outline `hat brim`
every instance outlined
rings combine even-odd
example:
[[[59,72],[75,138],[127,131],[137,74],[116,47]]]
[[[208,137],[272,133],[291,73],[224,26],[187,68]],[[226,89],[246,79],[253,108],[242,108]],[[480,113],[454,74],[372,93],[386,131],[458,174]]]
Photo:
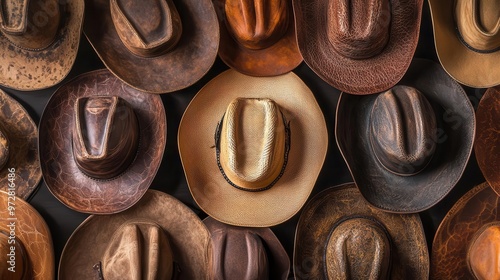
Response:
[[[500,88],[489,88],[481,99],[476,112],[477,126],[476,137],[474,147],[476,158],[479,166],[486,180],[493,190],[500,196],[500,120]]]
[[[309,88],[293,73],[272,77],[253,77],[242,74],[234,70],[227,70],[212,80],[199,91],[187,108],[180,122],[178,137],[179,152],[190,191],[200,208],[217,220],[232,225],[254,227],[266,227],[282,223],[292,217],[303,206],[314,186],[325,159],[328,143],[328,136],[325,121],[322,112]],[[268,190],[257,192],[250,192],[238,189],[230,185],[224,178],[217,166],[214,136],[218,124],[231,101],[238,97],[253,98],[269,98],[275,101],[290,123],[291,139],[287,165],[281,178]]]
[[[446,74],[438,64],[430,61],[417,59],[413,62],[405,76],[399,84],[413,87],[419,90],[433,106],[438,124],[435,139],[436,149],[430,163],[419,173],[409,176],[401,176],[393,173],[384,168],[376,158],[370,142],[370,117],[371,109],[378,95],[362,96],[356,96],[343,93],[340,98],[337,108],[336,123],[336,136],[337,144],[361,193],[370,204],[385,211],[403,213],[413,213],[425,210],[436,204],[453,188],[460,178],[466,166],[472,150],[475,131],[475,119],[474,110],[467,96],[462,87]]]
[[[9,158],[5,165],[0,171],[0,189],[6,191],[9,186],[9,169],[14,169],[15,176],[14,181],[16,196],[28,201],[36,191],[42,176],[38,151],[38,133],[37,126],[23,106],[0,89],[0,111],[1,127],[2,131],[9,140]]]
[[[351,94],[362,95],[380,92],[388,89],[397,83],[403,76],[409,66],[418,42],[423,0],[407,0],[391,1],[391,20],[389,33],[390,37],[384,49],[378,55],[365,59],[353,59],[345,57],[336,51],[328,39],[328,1],[297,0],[293,2],[296,22],[297,38],[300,51],[307,65],[320,77],[335,88]]]
[[[186,0],[174,1],[182,23],[182,35],[176,46],[170,51],[162,55],[154,57],[140,57],[130,52],[121,41],[115,28],[111,17],[109,0],[88,0],[86,4],[86,16],[84,26],[84,32],[96,52],[108,69],[121,80],[134,88],[151,93],[165,93],[183,89],[192,85],[204,76],[213,64],[216,58],[219,44],[219,30],[217,18],[212,2],[208,0]]]
[[[458,200],[443,219],[437,230],[433,241],[431,257],[431,279],[475,279],[468,269],[467,260],[467,252],[470,242],[475,234],[482,226],[492,222],[498,222],[498,210],[500,206],[499,199],[495,192],[491,189],[486,182],[475,187]]]
[[[15,239],[21,242],[27,252],[29,259],[29,266],[31,267],[33,280],[55,279],[55,260],[52,240],[49,228],[42,216],[30,205],[22,199],[11,200],[7,192],[0,191],[0,230],[9,234],[11,231],[8,226],[11,222],[15,222]],[[12,206],[14,206],[13,215],[11,213]],[[14,217],[14,220],[9,219]]]
[[[291,3],[291,1],[288,1],[290,12],[290,19],[287,31],[276,43],[266,48],[258,50],[254,50],[246,48],[241,45],[232,37],[227,29],[226,17],[224,8],[226,0],[215,0],[214,3],[219,21],[221,42],[218,53],[222,60],[230,67],[242,73],[253,76],[277,76],[289,72],[295,68],[303,61],[297,43]]]
[[[149,187],[160,165],[166,144],[166,119],[164,107],[160,96],[148,94],[134,89],[121,82],[107,70],[97,70],[80,75],[62,86],[54,93],[45,108],[39,126],[40,135],[39,143],[42,173],[48,188],[56,198],[68,207],[76,211],[94,214],[108,214],[122,211],[130,207],[142,197]],[[98,96],[119,96],[128,102],[133,108],[138,120],[140,133],[139,146],[135,159],[125,172],[111,180],[96,180],[84,174],[78,167],[73,157],[71,132],[74,124],[74,104],[79,97]]]
[[[443,67],[447,73],[459,82],[470,87],[481,88],[491,87],[500,84],[500,55],[500,51],[489,53],[482,53],[474,52],[462,43],[457,32],[453,14],[454,13],[453,0],[429,0],[432,21],[434,33],[434,38],[437,55]]]
[[[326,247],[331,230],[337,222],[346,217],[372,217],[384,225],[391,237],[391,257],[392,263],[390,275],[390,279],[428,279],[429,269],[429,257],[427,249],[425,236],[421,221],[417,214],[401,215],[384,212],[370,206],[363,198],[353,183],[349,183],[329,188],[321,192],[311,199],[304,208],[297,224],[294,246],[294,272],[296,279],[327,279],[324,273],[325,269],[324,259]]]
[[[159,225],[167,234],[172,250],[174,260],[180,267],[179,279],[209,279],[210,271],[212,245],[209,232],[201,220],[186,206],[170,195],[154,190],[149,190],[138,203],[128,210],[112,215],[92,215],[82,222],[69,238],[63,250],[59,266],[59,279],[69,279],[73,280],[86,279],[94,279],[93,265],[101,261],[108,244],[116,230],[124,223],[131,220],[149,220]]]
[[[59,1],[63,13],[61,17],[62,22],[55,41],[48,47],[42,50],[32,50],[22,49],[14,45],[4,36],[0,32],[0,57],[2,57],[2,62],[0,65],[0,84],[13,89],[24,91],[30,91],[44,89],[52,86],[62,81],[67,75],[71,69],[76,58],[80,40],[82,28],[84,12],[84,1],[71,0],[69,1]]]

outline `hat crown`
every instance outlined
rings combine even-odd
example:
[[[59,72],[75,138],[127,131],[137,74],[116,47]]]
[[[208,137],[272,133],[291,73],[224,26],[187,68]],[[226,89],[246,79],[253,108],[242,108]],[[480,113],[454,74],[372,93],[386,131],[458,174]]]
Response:
[[[334,49],[340,54],[345,57],[353,59],[363,59],[375,56],[383,50],[389,40],[390,34],[389,30],[391,18],[391,12],[390,5],[388,0],[369,0],[368,3],[364,0],[341,0],[337,1],[328,1],[327,22],[327,35],[330,42]]]
[[[0,31],[9,41],[18,47],[26,49],[43,49],[47,47],[53,42],[56,37],[61,19],[61,14],[59,5],[57,0],[0,0]]]
[[[4,168],[9,158],[9,153],[10,155],[9,148],[9,141],[7,137],[3,132],[4,131],[0,130],[0,170]]]
[[[139,143],[139,128],[137,118],[133,109],[128,102],[121,98],[116,96],[96,96],[94,97],[86,97],[77,99],[75,105],[73,133],[73,154],[79,169],[84,173],[93,178],[100,179],[109,179],[119,175],[127,169],[135,158]]]
[[[226,0],[225,5],[226,25],[229,32],[238,43],[244,47],[250,49],[264,49],[274,44],[284,35],[288,28],[290,13],[289,1],[283,0]]]
[[[494,279],[500,279],[500,268],[498,265],[500,253],[500,222],[493,222],[495,223],[488,224],[482,227],[475,235],[469,247],[467,259],[469,269],[474,276],[479,280]]]
[[[26,251],[20,239],[19,238],[13,239],[9,239],[9,234],[3,231],[0,231],[0,249],[2,253],[0,255],[0,261],[2,265],[0,265],[0,279],[5,280],[26,280],[31,279],[31,268],[29,263],[29,259]],[[10,263],[11,259],[11,255],[14,255],[12,264]],[[14,267],[13,270],[9,270],[9,267]]]
[[[387,91],[378,95],[375,101],[371,112],[370,137],[370,141],[374,154],[381,165],[389,171],[399,175],[406,176],[416,174],[425,168],[431,160],[437,145],[435,139],[436,131],[436,118],[432,107],[424,95],[414,88],[405,86],[398,85]]]
[[[390,276],[391,254],[391,246],[390,237],[383,225],[378,222],[368,218],[358,217],[354,217],[342,221],[334,227],[331,233],[326,248],[325,259],[327,279],[368,279],[372,280],[381,279],[386,279]]]
[[[473,49],[480,52],[496,51],[500,46],[500,1],[472,0],[456,0],[455,13],[455,18],[459,34],[464,42]]]
[[[180,39],[182,32],[182,25],[180,16],[172,0],[144,0],[140,1],[134,0],[110,0],[110,8],[111,14],[116,31],[121,41],[129,51],[136,55],[144,57],[152,57],[160,55],[173,49]]]

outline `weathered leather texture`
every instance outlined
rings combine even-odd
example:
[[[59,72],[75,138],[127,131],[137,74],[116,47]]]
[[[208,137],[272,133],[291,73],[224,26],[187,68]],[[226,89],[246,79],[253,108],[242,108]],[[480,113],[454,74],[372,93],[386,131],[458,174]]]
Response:
[[[159,167],[166,144],[166,121],[165,110],[160,97],[135,90],[123,83],[106,70],[97,70],[79,76],[56,91],[47,105],[40,122],[40,154],[44,179],[50,191],[64,204],[74,210],[87,213],[113,213],[125,210],[138,201],[149,187]],[[125,171],[118,176],[108,180],[97,180],[88,176],[80,171],[73,156],[72,138],[68,136],[74,125],[74,106],[79,97],[119,96],[128,102],[134,110],[139,124],[139,146],[134,160]]]
[[[496,279],[500,279],[500,268],[498,265],[498,257],[500,254],[500,230],[499,221],[484,225],[481,229],[477,230],[468,247],[467,256],[467,260],[469,269],[475,277],[479,280]]]

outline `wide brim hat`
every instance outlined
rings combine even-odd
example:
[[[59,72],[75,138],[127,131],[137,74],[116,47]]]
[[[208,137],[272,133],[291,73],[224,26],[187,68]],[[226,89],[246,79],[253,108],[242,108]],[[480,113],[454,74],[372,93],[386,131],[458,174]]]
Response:
[[[429,272],[429,257],[427,249],[425,236],[421,221],[417,214],[400,215],[381,211],[371,206],[365,201],[356,187],[352,182],[342,185],[329,188],[319,193],[308,202],[302,212],[297,225],[295,236],[293,265],[294,269],[295,279],[327,279],[325,275],[325,251],[331,231],[336,224],[349,217],[368,217],[376,220],[384,226],[390,236],[392,247],[391,251],[392,257],[391,274],[390,279],[427,279]]]
[[[171,92],[189,87],[203,77],[208,71],[216,59],[219,43],[219,30],[217,18],[212,2],[208,0],[190,0],[174,1],[182,23],[182,32],[180,40],[170,51],[155,57],[141,57],[130,52],[122,42],[116,30],[111,16],[109,0],[92,0],[86,2],[86,17],[84,25],[84,33],[100,58],[109,70],[121,80],[134,88],[151,93],[164,93]]]
[[[342,93],[337,107],[336,120],[336,136],[337,144],[362,195],[370,204],[385,211],[403,213],[413,213],[422,211],[431,207],[441,200],[455,185],[461,177],[466,166],[472,150],[475,131],[475,117],[474,110],[466,94],[460,85],[447,75],[440,65],[430,61],[416,59],[410,66],[405,76],[398,84],[413,87],[420,91],[433,106],[437,122],[436,137],[432,140],[436,144],[436,148],[430,161],[424,169],[418,173],[410,176],[400,176],[388,170],[378,161],[370,141],[370,114],[375,101],[378,95],[356,96]]]
[[[55,197],[68,207],[79,212],[98,214],[108,214],[122,211],[130,207],[140,199],[150,186],[160,165],[165,148],[167,135],[165,110],[160,96],[145,93],[132,88],[119,80],[107,70],[97,70],[80,75],[62,86],[54,93],[45,108],[41,118],[39,128],[40,134],[39,143],[42,173],[48,188]],[[98,180],[90,177],[80,170],[73,156],[73,152],[71,132],[75,124],[74,109],[75,102],[79,98],[94,96],[117,96],[128,102],[132,107],[137,118],[139,129],[139,145],[134,160],[126,170],[118,176],[108,180]]]
[[[474,51],[467,47],[462,41],[457,30],[457,25],[455,24],[454,7],[456,1],[452,0],[430,0],[429,3],[432,21],[436,51],[440,62],[447,73],[459,82],[470,87],[483,88],[491,87],[500,84],[500,64],[496,62],[500,60],[500,51],[496,51],[488,53],[482,53]]]
[[[178,136],[179,152],[190,191],[199,207],[216,220],[232,225],[254,227],[266,227],[282,223],[292,217],[303,206],[314,186],[325,159],[328,143],[328,137],[325,120],[313,94],[300,78],[293,73],[272,77],[251,77],[231,69],[224,72],[205,85],[192,100],[181,119]],[[219,169],[217,162],[214,135],[218,124],[230,103],[238,97],[251,98],[268,98],[274,100],[286,117],[290,124],[290,149],[288,153],[288,162],[281,177],[271,188],[262,191],[252,192],[238,189],[229,184]]]
[[[114,215],[92,215],[80,224],[67,241],[62,253],[59,265],[58,279],[94,279],[94,271],[92,267],[100,261],[115,231],[128,221],[135,220],[151,221],[157,224],[167,233],[173,254],[173,259],[180,269],[179,279],[210,279],[211,247],[210,233],[195,213],[180,201],[170,195],[154,190],[149,190],[138,203],[129,209]]]
[[[500,111],[500,88],[496,87],[487,90],[481,99],[476,112],[477,129],[474,147],[476,158],[479,166],[486,180],[493,190],[500,196]]]
[[[340,54],[331,44],[328,38],[327,25],[328,1],[293,0],[297,37],[300,51],[307,65],[322,79],[334,87],[347,93],[364,95],[383,91],[388,89],[397,83],[402,78],[410,64],[418,42],[423,0],[415,0],[391,1],[390,5],[391,13],[391,19],[389,31],[389,39],[384,49],[377,55],[364,59],[351,59]]]
[[[268,47],[261,49],[249,49],[238,43],[230,33],[227,27],[225,11],[224,7],[227,0],[215,0],[214,4],[218,16],[220,29],[220,37],[219,56],[228,66],[244,74],[254,76],[275,76],[289,72],[298,66],[303,60],[298,47],[292,10],[291,1],[286,1],[290,12],[288,27],[283,36],[276,42]]]
[[[38,151],[38,130],[36,125],[24,107],[14,99],[0,89],[0,126],[3,133],[9,140],[9,156],[5,165],[0,171],[0,189],[7,191],[9,187],[9,173],[16,175],[12,180],[15,191],[15,195],[25,200],[29,200],[36,191],[42,176]],[[10,173],[9,168],[14,171]]]
[[[21,242],[28,258],[26,263],[21,263],[21,252],[17,252],[18,268],[24,265],[29,265],[31,272],[31,279],[36,280],[55,279],[55,261],[53,245],[50,231],[48,226],[43,218],[38,211],[25,201],[18,198],[14,200],[11,195],[6,192],[0,191],[0,231],[10,236],[14,236],[16,241]],[[12,235],[9,226],[10,223],[14,223],[15,227]],[[3,252],[3,253],[7,254],[10,252]],[[2,266],[8,265],[3,263]]]
[[[70,0],[72,1],[56,1],[60,3],[61,11],[61,19],[60,26],[55,39],[47,48],[40,50],[32,50],[19,48],[8,40],[4,35],[0,34],[0,57],[2,57],[2,63],[0,66],[0,84],[13,89],[25,91],[29,91],[43,89],[50,87],[62,81],[67,75],[72,68],[77,55],[82,29],[84,13],[84,1]],[[43,18],[48,15],[42,10],[39,15]]]

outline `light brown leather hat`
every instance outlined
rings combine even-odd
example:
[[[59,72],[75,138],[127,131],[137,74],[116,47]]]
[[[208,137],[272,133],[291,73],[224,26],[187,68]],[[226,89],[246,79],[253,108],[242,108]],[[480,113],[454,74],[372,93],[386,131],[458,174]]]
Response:
[[[216,14],[212,2],[208,0],[182,0],[178,1],[166,0],[145,0],[141,1],[121,0],[88,0],[86,4],[86,17],[83,31],[99,56],[109,70],[120,79],[132,87],[144,91],[152,93],[167,93],[185,88],[195,83],[205,75],[213,64],[217,55],[219,40],[219,28]]]
[[[498,1],[473,0],[429,0],[433,26],[436,51],[443,68],[456,80],[461,83],[472,87],[481,88],[491,87],[500,84],[500,43],[500,7]]]
[[[372,0],[368,1],[360,0],[351,1],[347,0],[327,0],[321,1],[293,0],[299,48],[304,60],[317,75],[334,87],[347,93],[364,95],[381,92],[394,86],[403,76],[409,66],[418,42],[423,0]]]
[[[500,88],[498,87],[487,89],[478,106],[476,113],[477,124],[476,137],[474,147],[476,158],[479,166],[486,180],[493,190],[500,196]]]
[[[64,247],[59,265],[58,279],[64,280],[95,279],[102,279],[106,280],[115,279],[211,279],[211,270],[212,246],[209,232],[201,220],[188,207],[172,196],[155,190],[149,190],[137,204],[125,211],[112,215],[93,215],[87,218],[73,233]],[[100,273],[103,278],[97,278]]]
[[[0,189],[6,191],[10,187],[14,187],[15,191],[15,195],[25,200],[29,200],[36,191],[42,176],[38,152],[38,131],[36,125],[28,113],[22,105],[8,95],[4,91],[0,90]]]
[[[406,74],[397,86],[383,93],[366,96],[356,96],[342,93],[337,107],[336,124],[336,138],[339,148],[360,191],[368,202],[384,211],[403,213],[415,213],[429,208],[441,200],[455,185],[461,177],[472,151],[475,131],[475,117],[474,110],[466,94],[461,86],[445,73],[440,65],[431,61],[415,59]]]
[[[49,189],[55,197],[68,207],[79,212],[106,214],[120,212],[130,207],[139,200],[149,187],[160,165],[166,144],[166,119],[164,107],[160,97],[136,90],[123,83],[107,70],[98,70],[80,75],[62,86],[53,94],[45,109],[40,122],[40,137],[39,141],[41,164],[44,179]]]
[[[500,250],[500,224],[498,218],[499,198],[486,182],[473,188],[457,201],[444,218],[438,228],[433,241],[431,259],[431,279],[498,279],[500,272],[497,261]]]
[[[303,61],[297,44],[292,7],[292,1],[284,0],[215,0],[214,2],[219,20],[221,41],[219,51],[219,56],[230,67],[244,74],[255,76],[274,76],[286,73],[292,70]]]
[[[329,188],[318,194],[306,204],[298,221],[295,238],[294,257],[294,269],[295,279],[428,279],[429,269],[429,257],[427,249],[425,236],[421,221],[417,214],[410,214],[404,215],[387,213],[370,206],[363,198],[353,182]]]
[[[245,280],[258,279],[288,279],[288,275],[290,271],[290,262],[286,252],[279,240],[274,234],[270,228],[260,228],[238,227],[225,224],[218,221],[210,217],[206,217],[203,221],[211,234],[213,246],[213,270],[214,280],[237,279]]]
[[[42,216],[33,207],[23,200],[19,198],[15,198],[6,192],[0,191],[0,249],[2,253],[0,255],[0,279],[44,280],[49,279],[54,279],[55,275],[55,265],[53,245],[50,231]]]
[[[47,88],[57,84],[65,78],[73,66],[77,53],[82,29],[84,9],[84,1],[78,0],[67,0],[63,1],[53,0],[24,0],[20,1],[14,0],[3,0],[0,12],[0,56],[2,60],[0,67],[0,84],[13,89],[29,91]]]
[[[179,151],[189,188],[196,202],[204,211],[217,220],[232,225],[255,227],[267,227],[281,223],[292,217],[304,204],[313,188],[323,164],[326,155],[328,140],[326,125],[322,112],[309,88],[293,73],[272,77],[250,77],[231,69],[224,72],[212,80],[199,91],[187,108],[180,123],[178,137]]]

